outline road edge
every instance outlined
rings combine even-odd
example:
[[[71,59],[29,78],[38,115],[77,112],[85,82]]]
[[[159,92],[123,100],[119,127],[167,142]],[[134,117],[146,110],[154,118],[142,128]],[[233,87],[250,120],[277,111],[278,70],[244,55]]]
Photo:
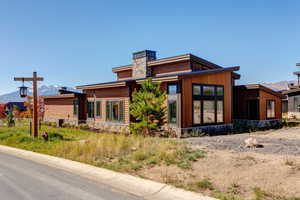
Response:
[[[214,198],[210,197],[199,194],[181,189],[165,184],[141,178],[126,174],[120,173],[86,164],[66,159],[48,155],[1,145],[0,146],[0,152],[1,152],[38,163],[70,172],[77,175],[90,179],[99,183],[107,185],[111,187],[120,191],[135,195],[136,196],[144,198],[146,200],[154,200],[152,199],[161,200],[217,200]]]

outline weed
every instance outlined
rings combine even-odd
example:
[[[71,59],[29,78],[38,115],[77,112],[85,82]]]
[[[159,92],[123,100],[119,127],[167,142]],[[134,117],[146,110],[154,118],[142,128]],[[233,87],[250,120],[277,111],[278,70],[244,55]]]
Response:
[[[214,190],[213,184],[209,181],[210,180],[206,178],[196,183],[197,187],[202,190]]]

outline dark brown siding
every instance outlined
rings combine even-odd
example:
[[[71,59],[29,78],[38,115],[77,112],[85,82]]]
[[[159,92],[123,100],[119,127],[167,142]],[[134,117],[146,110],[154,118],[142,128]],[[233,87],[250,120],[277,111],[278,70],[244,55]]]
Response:
[[[128,79],[132,78],[132,70],[125,70],[123,71],[117,72],[117,79],[120,80]]]
[[[85,90],[86,93],[88,98],[93,97],[95,92],[96,98],[112,98],[125,97],[129,97],[129,88],[124,86],[124,87],[105,88],[104,88],[92,90]]]
[[[190,65],[189,61],[186,61],[182,62],[178,62],[169,64],[165,64],[154,66],[152,66],[152,74],[153,76],[161,74],[176,73],[185,72],[190,70]]]
[[[247,102],[250,100],[258,100],[259,98],[259,91],[258,89],[248,90],[244,87],[235,87],[234,90],[234,119],[248,119],[248,106]]]
[[[262,90],[260,90],[260,120],[266,120],[267,118],[267,112],[266,104],[267,100],[274,100],[275,102],[275,118],[277,119],[281,119],[282,117],[282,111],[281,98],[277,96],[266,92]]]
[[[186,78],[182,80],[182,127],[185,128],[190,127],[193,125],[192,118],[192,85],[193,83],[204,84],[209,84],[224,85],[224,122],[227,123],[232,123],[232,83],[231,72],[221,72],[223,73],[210,74],[205,76],[201,76],[189,78]]]

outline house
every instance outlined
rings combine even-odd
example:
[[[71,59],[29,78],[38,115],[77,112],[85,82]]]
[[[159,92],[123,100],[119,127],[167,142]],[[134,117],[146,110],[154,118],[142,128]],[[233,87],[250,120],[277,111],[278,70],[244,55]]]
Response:
[[[52,96],[44,97],[45,105],[45,120],[58,120],[76,123],[84,122],[94,127],[114,131],[122,131],[127,130],[131,120],[133,120],[129,113],[129,106],[133,91],[138,88],[145,79],[150,78],[154,81],[161,82],[161,89],[167,92],[167,111],[166,116],[168,116],[167,127],[176,131],[179,135],[184,131],[188,131],[201,128],[201,130],[212,129],[224,129],[232,127],[233,117],[233,87],[235,84],[235,80],[240,78],[240,74],[234,73],[241,67],[223,67],[191,54],[188,54],[158,59],[157,60],[155,51],[146,50],[134,53],[133,52],[132,63],[128,65],[113,68],[111,71],[117,75],[117,80],[112,82],[100,83],[78,86],[77,89],[81,89],[83,93],[71,93]]]
[[[283,92],[283,94],[287,96],[287,118],[300,119],[300,72],[294,72],[294,76],[295,74],[298,78],[298,83],[297,85],[293,84],[289,84],[289,88],[288,90]],[[300,63],[299,63],[295,65],[300,67]]]
[[[5,104],[4,103],[0,103],[0,119],[2,119],[6,117],[5,112]]]
[[[251,84],[249,85],[242,85],[234,87],[234,119],[242,121],[248,124],[253,125],[257,127],[262,127],[269,126],[273,124],[280,123],[282,116],[282,101],[286,97],[280,93],[273,90],[269,88],[259,84]]]

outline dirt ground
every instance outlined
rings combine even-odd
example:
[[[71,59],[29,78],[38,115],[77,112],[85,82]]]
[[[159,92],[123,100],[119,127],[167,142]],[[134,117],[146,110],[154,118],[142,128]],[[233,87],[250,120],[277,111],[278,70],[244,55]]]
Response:
[[[142,176],[159,181],[169,183],[181,187],[194,190],[211,196],[217,192],[233,195],[247,199],[255,199],[254,188],[258,188],[270,195],[274,196],[262,199],[275,199],[275,196],[280,199],[291,197],[300,197],[300,128],[288,128],[286,129],[274,130],[262,132],[257,132],[249,134],[245,134],[222,136],[195,138],[191,138],[185,139],[193,144],[194,148],[206,149],[207,154],[204,158],[195,162],[191,170],[183,170],[176,167],[156,167],[144,169],[139,173]],[[248,148],[244,147],[244,140],[250,137],[256,138],[259,144],[263,144],[264,148]],[[209,180],[214,188],[199,188],[192,186],[202,180]]]

